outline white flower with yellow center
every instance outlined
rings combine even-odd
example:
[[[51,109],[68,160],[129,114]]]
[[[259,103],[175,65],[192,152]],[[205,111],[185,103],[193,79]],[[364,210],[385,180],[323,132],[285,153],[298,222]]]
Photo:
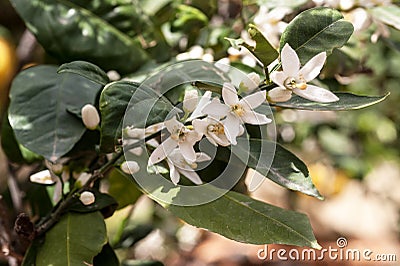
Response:
[[[177,120],[175,116],[173,118],[169,120],[164,123],[170,135],[167,139],[160,144],[153,152],[150,157],[148,163],[149,165],[153,165],[163,160],[169,156],[172,151],[177,147],[179,147],[179,150],[187,162],[191,163],[196,160],[196,154],[193,147],[195,143],[199,141],[202,137],[202,135],[194,130],[191,126],[186,126],[182,123]]]
[[[204,107],[203,113],[207,114],[212,117],[218,119],[226,117],[223,122],[225,134],[231,144],[236,145],[237,143],[236,138],[241,134],[241,124],[246,123],[256,125],[261,125],[269,123],[272,121],[263,114],[260,114],[252,110],[264,103],[266,99],[266,91],[258,91],[239,100],[235,87],[230,83],[224,83],[222,90],[222,97],[225,104],[220,103],[218,99],[213,99],[209,104]]]
[[[180,173],[186,177],[195,184],[199,185],[203,183],[202,182],[199,176],[195,171],[197,167],[197,162],[202,162],[207,161],[211,159],[207,154],[200,152],[195,154],[195,160],[191,163],[187,162],[183,156],[179,149],[174,149],[167,158],[167,163],[169,167],[170,171],[170,177],[172,182],[177,185],[180,179]]]
[[[316,78],[321,71],[326,59],[326,53],[324,52],[318,54],[312,58],[300,69],[300,61],[295,51],[286,43],[281,52],[281,62],[283,71],[276,71],[270,74],[270,79],[280,87],[275,88],[268,92],[268,98],[270,101],[277,102],[286,101],[290,99],[293,92],[294,93],[311,101],[320,102],[334,102],[340,100],[337,96],[328,90],[312,85],[306,83]]]
[[[223,146],[227,146],[231,145],[225,133],[225,131],[223,123],[217,120],[210,117],[206,117],[208,118],[200,119],[202,120],[198,119],[193,120],[192,124],[193,124],[195,130],[200,133],[205,135],[206,137],[213,145],[217,146],[219,145]]]

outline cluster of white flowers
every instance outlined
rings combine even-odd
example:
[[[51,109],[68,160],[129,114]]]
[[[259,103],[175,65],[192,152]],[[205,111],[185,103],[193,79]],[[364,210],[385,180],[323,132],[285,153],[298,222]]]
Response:
[[[153,143],[154,150],[149,157],[148,164],[149,168],[165,160],[169,168],[171,181],[176,185],[180,179],[180,175],[183,175],[196,184],[202,184],[201,179],[195,171],[198,168],[197,163],[211,160],[210,156],[202,152],[196,152],[194,148],[195,144],[205,137],[215,146],[228,146],[237,144],[236,138],[244,133],[244,124],[263,125],[271,122],[272,120],[265,116],[254,111],[255,108],[266,102],[266,91],[258,91],[239,99],[238,92],[234,85],[230,83],[224,83],[222,89],[222,103],[219,98],[212,98],[212,91],[207,91],[201,96],[197,90],[190,90],[186,91],[183,102],[183,106],[184,116],[181,118],[176,115],[155,128],[158,131],[165,127],[168,133],[166,138],[158,145]],[[254,73],[250,73],[240,84],[242,92],[251,92],[256,89],[260,81],[260,77]],[[126,128],[126,132],[132,139],[127,140],[130,145],[139,139],[143,139],[149,129]],[[139,168],[137,167],[128,167],[124,163],[120,168],[127,173],[132,173],[132,168]],[[134,164],[132,160],[128,164]],[[142,134],[135,134],[140,131]]]

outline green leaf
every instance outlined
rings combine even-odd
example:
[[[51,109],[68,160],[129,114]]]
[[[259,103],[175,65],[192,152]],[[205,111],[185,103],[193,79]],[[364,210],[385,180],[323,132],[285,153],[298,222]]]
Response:
[[[83,61],[73,61],[75,62],[67,63],[62,65],[58,68],[57,73],[74,73],[86,78],[92,81],[102,85],[106,85],[110,81],[107,75],[102,69],[95,65],[91,63]]]
[[[13,130],[10,124],[8,118],[8,114],[3,118],[3,122],[1,128],[1,145],[4,152],[9,160],[15,163],[23,164],[24,163],[30,164],[37,161],[41,161],[43,158],[27,149],[17,141]]]
[[[270,103],[270,105],[284,108],[297,109],[319,111],[333,111],[356,110],[365,108],[383,101],[391,94],[389,93],[383,96],[366,96],[356,95],[351,93],[341,92],[336,92],[335,95],[339,97],[339,101],[328,103],[322,103],[310,101],[304,98],[294,95],[292,97],[289,101],[285,102],[274,103]]]
[[[58,223],[46,233],[45,243],[40,248],[37,253],[36,266],[61,265],[70,266],[79,265],[92,264],[94,257],[101,251],[103,246],[107,243],[106,227],[102,215],[98,212],[95,212],[86,214],[68,213],[62,217]]]
[[[371,14],[377,19],[388,25],[392,26],[397,29],[400,30],[400,7],[392,4],[392,5],[379,6],[375,7],[370,10]]]
[[[105,86],[100,96],[100,102],[99,107],[101,114],[101,131],[100,150],[104,152],[112,152],[114,151],[122,132],[122,123],[124,115],[133,94],[140,85],[137,83],[126,81],[116,81]]]
[[[95,202],[94,203],[89,205],[85,205],[78,199],[72,204],[71,205],[68,210],[72,212],[85,213],[87,213],[99,211],[103,214],[104,218],[107,218],[111,216],[114,212],[117,209],[118,205],[117,201],[111,196],[107,194],[101,192],[95,189],[94,189],[90,191],[94,194],[95,198]]]
[[[71,107],[76,108],[80,108],[89,103],[94,104],[98,92],[101,86],[76,74],[56,74],[57,66],[41,66],[33,67],[19,73],[12,83],[10,95],[9,120],[19,143],[23,145],[30,150],[42,156],[51,161],[55,161],[72,149],[84,133],[86,129],[81,121],[66,110]]]
[[[135,203],[138,198],[142,195],[141,191],[137,189],[136,185],[132,181],[132,177],[125,174],[117,169],[113,169],[110,173],[108,177],[109,183],[109,192],[108,190],[109,195],[113,197],[118,203],[118,209],[124,208],[128,205]]]
[[[284,148],[280,145],[267,140],[257,139],[250,139],[250,151],[237,149],[234,149],[235,155],[250,167],[278,184],[289,189],[296,191],[321,199],[323,198],[313,184],[306,165],[297,157],[292,153]],[[241,147],[240,138],[237,145],[238,149]]]
[[[249,27],[248,32],[250,36],[256,43],[255,47],[250,46],[245,43],[241,44],[245,47],[256,57],[261,61],[264,66],[265,67],[266,67],[271,63],[278,57],[278,53],[275,49],[268,41],[258,29],[255,25],[250,24]]]
[[[304,11],[291,21],[281,36],[280,45],[281,50],[287,42],[296,51],[300,59],[301,64],[304,64],[316,55],[322,52],[326,52],[330,53],[335,48],[342,47],[349,39],[353,31],[353,27],[351,23],[343,19],[343,15],[338,11],[330,8],[319,7]]]
[[[113,249],[110,245],[109,243],[108,243],[104,245],[100,253],[95,256],[93,260],[93,266],[119,266],[120,264],[118,259]]]
[[[21,266],[35,266],[36,264],[36,260],[37,252],[40,247],[42,244],[43,240],[41,238],[37,238],[33,240],[25,254],[24,258],[22,262]]]
[[[161,203],[167,209],[186,222],[197,227],[202,227],[236,241],[253,244],[270,244],[270,243],[295,245],[302,246],[307,246],[319,249],[320,248],[312,232],[311,226],[307,217],[303,214],[289,210],[285,210],[251,198],[245,195],[230,191],[214,201],[202,205],[194,206],[184,206],[168,205]],[[206,184],[208,190],[204,187],[209,194],[219,193],[218,189]],[[173,190],[171,193],[180,193]],[[198,196],[194,193],[193,197]]]
[[[94,15],[89,11],[65,0],[12,0],[11,2],[29,29],[36,37],[39,43],[51,54],[63,62],[69,62],[72,60],[83,60],[92,62],[106,70],[114,69],[122,73],[127,73],[135,71],[149,58],[141,47],[138,40],[134,40],[121,32],[106,21]]]
[[[207,17],[203,12],[196,8],[191,6],[182,4],[177,7],[176,14],[177,19],[173,21],[172,26],[174,30],[188,30],[195,25],[199,24],[199,26],[205,25],[208,21]]]

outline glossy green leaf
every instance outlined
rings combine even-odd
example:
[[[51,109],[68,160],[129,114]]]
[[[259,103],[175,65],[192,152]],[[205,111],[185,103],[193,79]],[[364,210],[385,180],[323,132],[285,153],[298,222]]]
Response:
[[[326,52],[330,53],[334,48],[342,47],[349,39],[353,31],[353,27],[351,23],[343,19],[343,15],[338,11],[330,8],[319,7],[304,11],[291,21],[281,36],[280,45],[281,50],[287,42],[296,51],[302,64],[304,64],[317,54],[322,52]]]
[[[303,214],[296,212],[279,208],[251,198],[245,195],[234,192],[228,192],[221,197],[211,202],[202,205],[194,206],[188,206],[164,205],[167,209],[186,222],[195,226],[204,228],[222,235],[228,238],[241,242],[255,244],[267,244],[271,243],[296,245],[301,246],[307,246],[315,248],[320,248],[312,232],[311,226],[307,217]],[[217,193],[218,189],[208,185],[208,194]]]
[[[392,4],[393,5],[378,6],[371,9],[370,11],[375,18],[381,21],[386,24],[390,25],[399,30],[400,30],[400,7],[396,5]]]
[[[177,19],[173,21],[172,26],[175,30],[185,29],[188,30],[195,25],[199,24],[201,27],[201,25],[205,25],[208,21],[207,17],[203,12],[196,8],[188,5],[184,5],[182,4],[177,7],[176,13],[176,17]]]
[[[36,37],[42,46],[51,54],[63,62],[69,62],[73,60],[83,60],[92,62],[107,70],[114,69],[122,73],[127,73],[135,71],[149,58],[141,47],[138,40],[134,40],[121,32],[106,21],[95,15],[87,10],[76,5],[66,0],[12,0],[11,2],[29,29]]]
[[[122,123],[126,109],[133,94],[140,85],[137,83],[125,81],[112,82],[104,88],[100,96],[100,102],[99,106],[101,114],[101,131],[100,150],[106,152],[113,152],[118,143],[118,139],[121,138],[122,127]]]
[[[66,110],[71,107],[80,108],[89,103],[94,104],[96,97],[101,86],[78,75],[69,73],[63,74],[56,74],[57,67],[53,66],[43,65],[30,68],[20,73],[13,81],[10,94],[9,120],[19,143],[23,145],[30,150],[42,156],[51,161],[54,161],[64,155],[74,147],[86,130],[81,120],[76,117]]]
[[[134,204],[136,201],[142,194],[141,192],[132,181],[132,177],[125,174],[117,169],[113,169],[115,170],[111,171],[108,177],[109,184],[109,188],[108,192],[118,203],[118,210],[127,206],[127,205]]]
[[[100,253],[95,256],[93,260],[93,266],[120,266],[120,264],[118,258],[115,253],[113,249],[110,245],[109,243],[108,243],[104,245]]]
[[[36,263],[37,266],[60,265],[71,266],[92,264],[94,258],[102,249],[107,242],[106,227],[102,215],[98,212],[91,213],[85,214],[69,213],[65,214],[57,224],[46,233],[45,243],[40,247],[37,254]]]
[[[276,60],[278,56],[278,52],[275,49],[263,35],[258,29],[255,25],[250,24],[249,27],[248,32],[250,36],[256,43],[257,44],[253,47],[245,43],[241,44],[248,49],[251,53],[260,60],[262,64],[266,67],[270,64],[275,60]]]
[[[339,97],[339,101],[335,102],[327,103],[322,103],[310,101],[294,94],[289,101],[285,102],[274,103],[270,103],[270,105],[284,108],[297,109],[319,111],[333,111],[356,110],[365,108],[383,101],[389,96],[389,93],[383,96],[365,96],[357,95],[350,93],[340,92],[336,92],[335,95]]]
[[[86,78],[92,81],[102,85],[105,85],[110,82],[110,81],[107,75],[102,69],[95,65],[89,62],[81,61],[72,61],[74,62],[64,64],[59,67],[57,71],[57,73],[72,73],[77,74]]]
[[[296,191],[321,199],[323,198],[313,184],[306,165],[297,157],[292,153],[284,148],[280,145],[267,140],[255,139],[250,139],[250,151],[245,150],[235,149],[235,155],[250,167],[283,187]],[[237,147],[242,146],[239,141]]]

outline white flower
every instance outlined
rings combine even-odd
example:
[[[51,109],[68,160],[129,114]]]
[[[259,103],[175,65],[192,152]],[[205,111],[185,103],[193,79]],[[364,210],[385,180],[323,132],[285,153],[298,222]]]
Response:
[[[282,71],[275,71],[270,76],[271,80],[279,86],[269,91],[268,96],[269,100],[277,102],[278,101],[284,101],[289,100],[292,92],[302,97],[312,101],[321,102],[332,102],[340,100],[337,96],[328,90],[312,85],[306,83],[316,78],[319,74],[323,66],[326,59],[326,53],[324,52],[320,53],[312,58],[300,69],[300,61],[295,51],[286,43],[282,50],[281,55]]]
[[[257,88],[261,81],[261,80],[260,76],[256,73],[254,72],[250,72],[252,73],[247,74],[247,77],[243,79],[239,86],[240,90],[248,93],[253,91]]]
[[[259,11],[256,15],[254,19],[254,23],[261,32],[273,46],[278,47],[279,45],[279,38],[280,36],[286,28],[288,24],[281,20],[288,14],[292,12],[292,9],[283,6],[274,8],[275,9],[269,10],[266,6],[261,6]]]
[[[225,134],[224,125],[219,121],[210,117],[207,117],[203,119],[197,119],[193,120],[192,124],[193,124],[195,130],[200,133],[204,134],[211,143],[216,146],[220,145],[223,146],[229,146],[230,144],[229,140]]]
[[[89,104],[84,105],[81,110],[82,120],[86,128],[90,129],[91,130],[95,130],[99,124],[100,120],[100,118],[96,108],[93,105]]]
[[[188,113],[193,112],[195,109],[198,103],[198,98],[199,98],[197,90],[186,90],[185,93],[183,103],[183,110]]]
[[[121,164],[120,168],[124,173],[129,174],[134,174],[140,171],[140,167],[138,163],[135,161],[126,161]]]
[[[203,112],[217,119],[226,117],[223,124],[226,135],[231,144],[236,145],[236,137],[240,135],[241,127],[240,129],[241,124],[246,123],[256,125],[260,125],[269,123],[273,121],[262,114],[256,113],[253,109],[261,105],[266,99],[266,91],[260,91],[247,96],[239,100],[235,87],[229,83],[224,83],[222,90],[222,97],[225,104],[221,104],[217,99],[212,100],[208,105],[206,105]]]
[[[95,197],[93,193],[88,191],[85,191],[81,193],[79,200],[85,205],[90,205],[94,203],[95,201]]]
[[[186,160],[191,163],[196,160],[196,154],[193,147],[195,143],[201,139],[202,135],[191,128],[178,121],[175,116],[173,118],[165,122],[165,126],[171,135],[154,150],[149,159],[148,165],[153,165],[163,160],[177,147],[179,147],[179,149],[185,159]]]
[[[203,109],[210,101],[210,100],[212,93],[211,91],[206,91],[202,97],[200,99],[196,107],[188,119],[188,121],[190,121],[194,119],[202,116],[206,114],[202,113]]]
[[[53,178],[49,170],[44,170],[39,172],[38,172],[30,176],[30,181],[34,183],[49,185],[51,185],[55,183],[56,182]]]
[[[179,150],[180,149],[174,149],[167,158],[167,163],[169,167],[170,171],[170,176],[171,180],[176,186],[180,179],[180,173],[186,177],[194,183],[198,185],[202,184],[202,182],[195,170],[197,166],[196,162],[203,162],[211,159],[207,154],[203,153],[195,153],[195,160],[191,163],[187,162]]]

